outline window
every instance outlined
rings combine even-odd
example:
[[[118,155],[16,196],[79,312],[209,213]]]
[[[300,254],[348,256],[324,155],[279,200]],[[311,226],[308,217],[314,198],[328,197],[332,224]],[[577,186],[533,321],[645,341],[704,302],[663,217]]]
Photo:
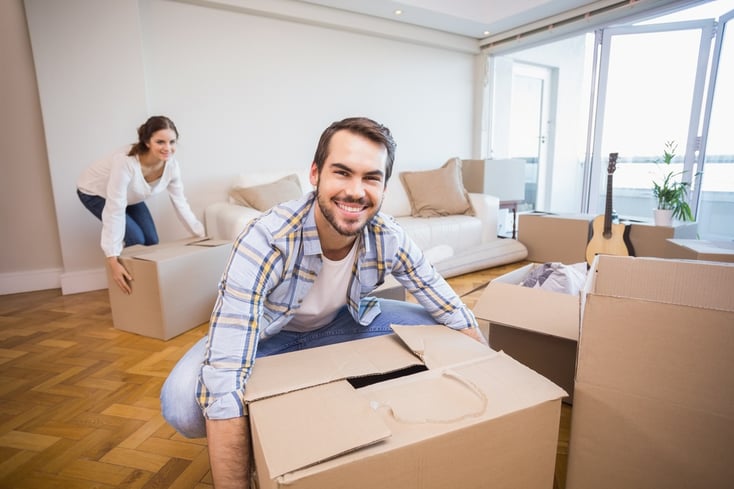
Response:
[[[679,145],[675,162],[692,183],[691,206],[697,214],[699,234],[702,239],[734,239],[734,141],[725,123],[726,107],[734,107],[734,72],[731,35],[726,36],[726,26],[734,6],[734,0],[718,0],[632,25],[618,25],[490,58],[491,97],[486,154],[493,158],[522,157],[542,171],[528,171],[527,188],[537,184],[537,199],[527,192],[528,208],[558,212],[586,211],[596,214],[603,213],[606,194],[608,152],[618,152],[620,156],[614,177],[613,204],[619,216],[650,220],[653,214],[652,180],[656,161],[661,160],[665,142],[673,140]],[[528,67],[549,72],[547,96],[551,101],[534,96],[528,80],[517,77],[517,67]],[[528,152],[528,144],[517,145],[519,134],[541,133],[539,141],[546,145],[545,162],[540,164]],[[551,107],[538,132],[530,117],[532,103],[540,114],[544,106]]]

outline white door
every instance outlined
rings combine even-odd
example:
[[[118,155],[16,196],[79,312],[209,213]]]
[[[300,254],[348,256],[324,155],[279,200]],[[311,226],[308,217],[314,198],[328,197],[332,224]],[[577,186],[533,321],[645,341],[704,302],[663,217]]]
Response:
[[[511,105],[509,126],[509,157],[524,159],[526,163],[525,200],[522,210],[546,210],[549,205],[549,175],[551,174],[549,157],[552,138],[552,113],[551,109],[552,91],[552,70],[546,67],[514,62],[512,69]]]

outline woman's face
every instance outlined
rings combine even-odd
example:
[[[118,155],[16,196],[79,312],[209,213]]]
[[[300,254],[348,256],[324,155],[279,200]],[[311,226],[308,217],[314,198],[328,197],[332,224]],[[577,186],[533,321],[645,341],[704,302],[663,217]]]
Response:
[[[153,133],[147,144],[150,156],[151,156],[164,161],[169,159],[175,152],[177,139],[175,131],[171,129],[162,129]]]

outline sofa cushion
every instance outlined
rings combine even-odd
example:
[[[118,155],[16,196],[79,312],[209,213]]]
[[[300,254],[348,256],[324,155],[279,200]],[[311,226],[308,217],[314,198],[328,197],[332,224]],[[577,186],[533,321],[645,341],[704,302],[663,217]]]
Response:
[[[387,214],[395,217],[406,216],[411,216],[411,205],[403,185],[395,176],[388,181],[385,191],[381,210]]]
[[[451,158],[441,168],[433,170],[400,172],[400,178],[404,186],[411,204],[411,215],[415,217],[432,217],[454,215],[474,215],[474,210],[471,204],[468,194],[463,185],[461,166],[461,160],[457,158]]]
[[[230,190],[229,194],[235,203],[251,207],[260,211],[264,211],[280,203],[301,197],[303,194],[299,181],[299,177],[295,174],[291,174],[273,182],[247,187],[234,187]]]

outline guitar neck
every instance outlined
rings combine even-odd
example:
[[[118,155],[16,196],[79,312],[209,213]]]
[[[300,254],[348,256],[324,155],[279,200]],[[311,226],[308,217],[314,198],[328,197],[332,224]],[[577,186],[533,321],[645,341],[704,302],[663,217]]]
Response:
[[[613,173],[609,172],[607,176],[607,183],[606,200],[604,220],[604,226],[603,233],[605,237],[609,237],[611,235],[612,219],[612,199],[613,177]]]

